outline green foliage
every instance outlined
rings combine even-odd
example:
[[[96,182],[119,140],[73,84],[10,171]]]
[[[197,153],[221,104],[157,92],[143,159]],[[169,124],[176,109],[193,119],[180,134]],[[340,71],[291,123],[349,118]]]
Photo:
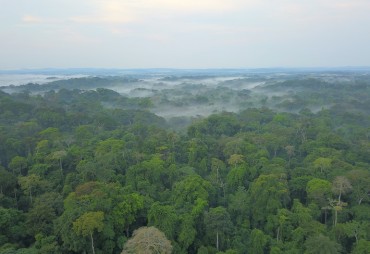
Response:
[[[249,245],[249,251],[253,253],[259,254],[263,254],[267,245],[268,241],[268,238],[261,230],[257,229],[253,229],[251,232],[250,236]]]
[[[271,174],[269,175],[261,175],[252,183],[251,187],[248,191],[250,211],[252,218],[251,220],[254,227],[258,227],[264,225],[269,214],[275,214],[279,208],[281,208],[286,205],[289,201],[289,191],[287,185],[286,179],[277,175]],[[259,212],[262,210],[266,211],[263,213]]]
[[[0,246],[9,243],[18,243],[18,241],[21,241],[26,234],[25,232],[24,215],[21,211],[12,208],[8,209],[6,208],[0,207]]]
[[[211,184],[207,181],[203,179],[198,175],[193,174],[184,178],[184,180],[177,182],[174,187],[173,194],[173,199],[178,207],[183,207],[187,205],[193,205],[199,199],[207,201],[212,188]]]
[[[122,253],[150,253],[156,250],[162,253],[343,253],[368,253],[370,236],[370,175],[369,171],[370,133],[370,80],[366,75],[349,78],[331,77],[334,81],[329,83],[320,79],[296,79],[294,75],[282,83],[273,78],[260,80],[258,76],[222,82],[221,86],[191,85],[189,80],[201,77],[186,77],[186,84],[156,90],[138,89],[135,93],[149,93],[148,97],[129,98],[100,85],[108,83],[114,86],[121,82],[137,82],[129,78],[120,77],[84,78],[50,84],[13,87],[17,92],[27,88],[30,92],[7,94],[0,91],[0,253]],[[157,112],[169,105],[182,114],[183,105],[190,110],[195,107],[215,110],[210,116],[182,117],[166,121],[152,112]],[[255,79],[265,83],[252,91],[239,89]],[[221,109],[241,108],[239,113],[221,112],[220,103],[228,103]],[[275,112],[265,106],[276,106],[291,112]],[[179,81],[178,77],[168,77],[166,82]],[[266,96],[270,91],[280,95]],[[141,246],[143,239],[150,244]]]
[[[177,221],[178,219],[177,217],[175,208],[172,206],[161,206],[158,202],[154,202],[156,203],[153,203],[148,213],[148,224],[157,228],[165,234],[167,238],[172,239],[174,239],[174,236],[177,225]]]
[[[321,234],[319,234],[319,235],[308,238],[306,242],[305,243],[305,247],[306,249],[305,253],[310,254],[333,254],[340,253],[341,247],[339,244],[327,237]]]
[[[332,186],[330,182],[326,180],[314,178],[307,182],[306,190],[307,192],[308,198],[316,203],[322,207],[327,203],[327,200],[330,196]]]
[[[121,227],[126,228],[134,222],[137,216],[139,211],[144,208],[144,198],[140,195],[136,193],[131,193],[133,194],[124,195],[122,199],[124,199],[114,207],[112,212],[113,218],[117,227]]]
[[[204,221],[206,228],[206,234],[210,240],[211,244],[213,242],[217,250],[224,249],[228,248],[228,239],[231,235],[233,230],[233,225],[228,212],[224,207],[218,206],[220,207],[212,208],[205,214]]]
[[[361,239],[355,246],[352,252],[350,253],[357,254],[369,254],[370,252],[370,241],[368,241]]]
[[[27,168],[28,163],[26,158],[20,156],[17,156],[13,157],[9,164],[9,168],[12,170],[13,174],[22,174],[22,169],[23,171],[26,167]]]
[[[78,234],[76,235],[87,236],[92,235],[94,231],[100,232],[103,230],[104,224],[103,219],[104,221],[104,214],[101,210],[97,212],[89,212],[85,213],[74,222],[73,223],[73,230]]]

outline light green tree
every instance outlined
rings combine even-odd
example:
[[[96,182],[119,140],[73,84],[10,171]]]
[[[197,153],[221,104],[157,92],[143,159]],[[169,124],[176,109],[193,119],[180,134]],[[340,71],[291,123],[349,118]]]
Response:
[[[73,229],[76,233],[78,235],[84,236],[82,237],[90,236],[92,252],[95,254],[95,250],[93,236],[94,231],[100,232],[103,230],[104,224],[103,219],[104,221],[104,212],[100,211],[96,211],[98,212],[87,212],[85,213],[81,216],[74,222],[73,223]]]
[[[119,203],[114,207],[113,212],[112,211],[114,221],[117,226],[122,227],[126,230],[126,234],[128,238],[129,234],[129,227],[136,219],[140,210],[143,209],[144,205],[144,197],[136,193],[131,193],[133,194],[124,195],[123,197],[123,201]]]
[[[332,161],[332,160],[333,159],[320,157],[316,159],[313,163],[315,169],[320,169],[320,172],[323,173],[328,169],[330,168]]]
[[[32,204],[33,200],[33,194],[38,190],[45,188],[48,184],[48,183],[39,176],[34,174],[31,174],[27,176],[21,176],[18,178],[18,182],[20,185],[22,190],[29,195],[30,199],[30,203]]]

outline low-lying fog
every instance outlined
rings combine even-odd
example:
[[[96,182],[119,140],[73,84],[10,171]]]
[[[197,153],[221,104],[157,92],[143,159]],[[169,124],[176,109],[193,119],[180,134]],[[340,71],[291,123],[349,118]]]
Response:
[[[148,109],[152,112],[165,118],[206,116],[223,111],[236,112],[248,108],[265,106],[280,111],[298,112],[303,108],[308,108],[314,111],[329,107],[333,104],[327,100],[325,92],[316,97],[311,96],[320,82],[326,82],[324,88],[342,82],[353,82],[355,75],[326,73],[307,74],[285,73],[222,75],[192,75],[188,73],[184,76],[153,73],[136,75],[132,74],[125,76],[110,76],[66,75],[0,74],[0,89],[8,93],[26,90],[33,94],[46,92],[48,90],[57,90],[63,88],[69,89],[94,90],[100,87],[113,90],[124,96],[132,98],[150,98],[151,104]],[[310,92],[311,98],[305,98],[306,89]],[[311,88],[311,79],[315,86]],[[39,84],[40,86],[30,84],[28,83]]]
[[[44,84],[49,83],[53,81],[60,80],[64,80],[74,78],[86,77],[86,75],[82,75],[78,74],[74,75],[57,75],[49,76],[51,75],[33,74],[0,74],[0,87],[9,86],[13,85],[16,86],[24,85],[30,83]]]

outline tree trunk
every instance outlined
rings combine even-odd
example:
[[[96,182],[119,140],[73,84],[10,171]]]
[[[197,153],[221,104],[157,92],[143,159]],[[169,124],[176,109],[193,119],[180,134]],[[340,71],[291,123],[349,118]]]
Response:
[[[93,254],[95,254],[94,243],[92,233],[90,235],[91,241],[91,245]]]
[[[358,201],[358,205],[361,205],[363,198],[360,198]]]
[[[217,229],[216,236],[216,246],[218,252],[219,250],[219,234]]]
[[[60,168],[62,176],[63,176],[63,171],[62,164],[62,160],[61,157],[59,161],[60,167]]]
[[[338,195],[338,199],[339,203],[338,201],[339,205],[341,202],[342,188],[342,185],[340,188],[339,197]]]
[[[220,168],[216,167],[217,177],[217,185],[219,182],[219,169]]]
[[[29,192],[30,196],[30,202],[32,205],[33,202],[32,195],[32,191],[31,187]]]
[[[18,207],[17,194],[17,190],[15,187],[14,192],[14,197],[16,204],[17,209]]]

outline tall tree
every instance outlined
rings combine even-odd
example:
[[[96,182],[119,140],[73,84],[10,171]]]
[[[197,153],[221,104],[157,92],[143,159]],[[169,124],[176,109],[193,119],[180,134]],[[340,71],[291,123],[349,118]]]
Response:
[[[249,249],[251,253],[260,254],[261,254],[265,253],[265,249],[268,242],[268,236],[265,235],[261,230],[257,229],[253,229],[251,232],[249,240]]]
[[[224,248],[226,247],[226,241],[228,237],[230,237],[233,227],[232,220],[231,222],[230,216],[226,209],[220,206],[215,208],[211,208],[205,215],[206,234],[213,238],[216,246],[217,251],[219,251],[221,246]]]
[[[14,175],[17,174],[21,175],[23,170],[27,168],[28,163],[26,158],[21,156],[16,156],[14,157],[13,157],[9,164],[9,167],[12,171]]]
[[[160,203],[159,202],[155,202],[151,207],[148,214],[148,219],[149,225],[154,226],[164,233],[170,239],[174,239],[175,232],[177,225],[178,217],[177,215],[174,207],[169,205],[160,205]]]
[[[332,189],[333,193],[338,195],[338,202],[342,202],[341,201],[342,194],[345,194],[349,192],[352,188],[350,181],[344,176],[337,176],[333,181],[332,185]]]
[[[29,195],[30,199],[30,203],[32,204],[33,200],[33,194],[34,194],[38,191],[45,189],[45,188],[49,183],[41,178],[40,176],[33,174],[26,176],[20,176],[18,179],[18,181],[20,185],[22,190]]]
[[[289,200],[289,192],[287,184],[285,178],[274,174],[270,174],[268,175],[260,175],[252,184],[252,185],[248,191],[249,199],[249,203],[251,215],[252,222],[254,227],[258,227],[264,225],[269,214],[275,214],[277,210],[288,204]]]
[[[357,203],[359,205],[364,201],[369,201],[370,199],[370,172],[366,170],[360,169],[356,170],[353,170],[347,173],[347,177],[350,181],[352,185],[352,193],[351,195],[353,198]]]
[[[113,209],[112,213],[114,222],[115,222],[117,228],[118,227],[123,227],[126,231],[126,235],[128,238],[129,234],[129,227],[136,219],[140,210],[144,208],[144,197],[136,193],[131,193],[133,194],[127,194],[122,196],[123,200],[116,205]]]
[[[103,230],[104,224],[103,219],[104,221],[104,214],[101,210],[96,212],[87,212],[85,213],[74,222],[73,223],[73,228],[75,232],[79,235],[84,236],[82,237],[90,236],[92,252],[95,254],[95,250],[94,243],[93,234],[95,231],[100,232]]]

